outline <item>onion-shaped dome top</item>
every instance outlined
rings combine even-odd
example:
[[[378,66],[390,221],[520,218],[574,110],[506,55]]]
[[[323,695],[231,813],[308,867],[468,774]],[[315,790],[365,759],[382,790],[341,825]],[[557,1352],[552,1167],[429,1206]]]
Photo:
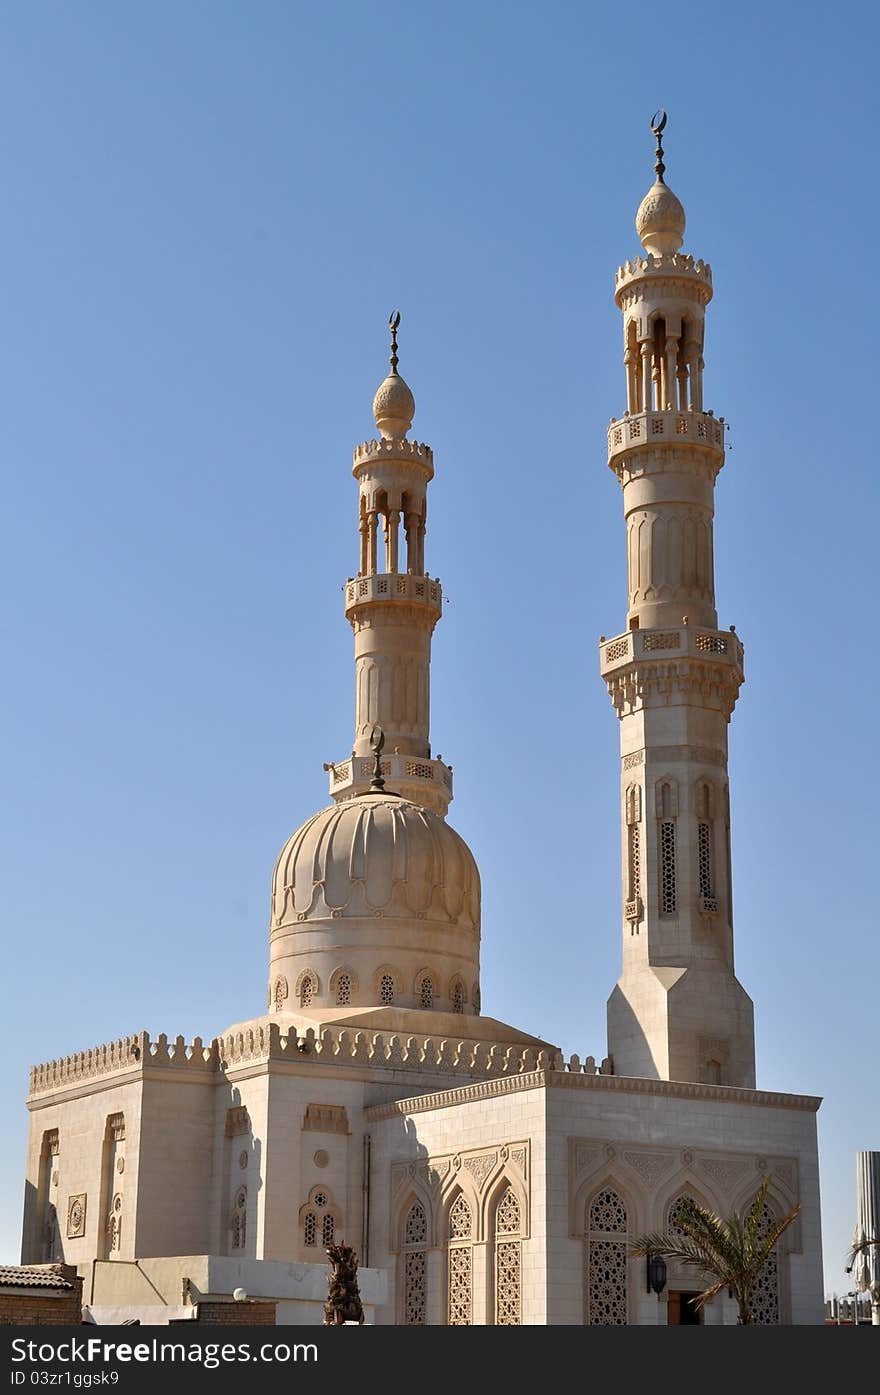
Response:
[[[480,932],[480,878],[474,857],[464,840],[441,817],[394,794],[363,795],[320,811],[293,833],[280,853],[272,880],[272,928],[326,920],[384,917],[383,939],[392,921],[425,920],[446,928]]]
[[[410,428],[415,414],[415,400],[412,392],[405,380],[395,370],[385,378],[377,390],[373,402],[373,412],[376,424],[383,438],[403,437]]]
[[[662,179],[658,178],[643,199],[636,214],[635,227],[645,250],[654,255],[677,252],[683,244],[686,222],[686,215],[682,203]]]

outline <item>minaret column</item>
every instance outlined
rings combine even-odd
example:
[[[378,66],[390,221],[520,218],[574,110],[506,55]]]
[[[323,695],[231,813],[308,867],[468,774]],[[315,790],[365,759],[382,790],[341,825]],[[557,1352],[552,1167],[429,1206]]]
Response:
[[[443,609],[440,581],[425,574],[424,545],[428,485],[434,474],[433,454],[429,446],[407,438],[415,410],[413,394],[397,370],[397,317],[392,317],[391,371],[376,392],[373,409],[380,437],[356,447],[352,469],[360,491],[361,571],[345,585],[345,612],[355,636],[355,729],[351,757],[328,765],[332,797],[341,802],[369,788],[373,772],[371,735],[376,725],[385,733],[381,768],[389,788],[438,813],[445,814],[452,797],[452,770],[432,754],[430,740],[430,666],[432,633]],[[378,533],[381,516],[384,536],[384,570],[379,570]],[[401,569],[400,544],[401,516],[406,538],[406,568]]]
[[[640,206],[636,225],[648,256],[627,261],[617,272],[615,297],[624,317],[625,344],[639,344],[642,396],[633,393],[632,360],[627,361],[627,400],[641,403],[608,428],[608,462],[621,484],[626,528],[629,601],[626,630],[600,644],[601,670],[620,722],[622,974],[608,1004],[609,1051],[616,1075],[755,1086],[753,1006],[734,973],[726,730],[743,680],[743,646],[733,629],[719,630],[715,602],[713,552],[714,487],[725,456],[725,421],[702,409],[702,350],[705,310],[712,296],[711,268],[680,251],[685,225],[684,207],[666,185],[659,137],[666,117],[658,124],[657,180]]]

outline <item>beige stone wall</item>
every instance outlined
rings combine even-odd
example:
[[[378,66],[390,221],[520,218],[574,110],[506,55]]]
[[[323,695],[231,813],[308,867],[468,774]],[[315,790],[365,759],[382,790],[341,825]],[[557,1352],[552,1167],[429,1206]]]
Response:
[[[30,1113],[22,1249],[24,1263],[39,1263],[55,1258],[72,1264],[108,1251],[108,1226],[113,1196],[120,1195],[122,1204],[117,1255],[130,1258],[135,1252],[139,1146],[142,1108],[142,1082],[110,1077],[98,1092],[85,1084],[70,1092],[71,1097],[52,1100]],[[119,1115],[124,1116],[125,1140],[113,1146],[107,1138],[109,1118]],[[46,1137],[57,1133],[57,1152],[47,1155],[44,1150]]]
[[[721,1213],[746,1205],[766,1174],[772,1175],[771,1201],[781,1210],[800,1200],[803,1213],[780,1254],[780,1319],[786,1323],[817,1323],[822,1321],[822,1287],[815,1102],[741,1091],[623,1081],[556,1072],[515,1082],[490,1082],[367,1113],[373,1140],[373,1212],[378,1236],[388,1234],[391,1243],[372,1260],[387,1267],[391,1278],[389,1304],[378,1313],[379,1322],[399,1323],[402,1310],[401,1220],[412,1195],[421,1199],[432,1220],[427,1270],[429,1323],[445,1323],[446,1269],[445,1221],[448,1200],[473,1160],[488,1159],[482,1190],[465,1183],[482,1217],[505,1153],[527,1149],[529,1236],[523,1243],[523,1323],[582,1325],[588,1316],[585,1276],[585,1215],[591,1199],[603,1188],[613,1188],[626,1206],[628,1225],[623,1241],[645,1230],[666,1228],[670,1203],[686,1191]],[[643,1325],[665,1321],[665,1306],[645,1292],[644,1261],[626,1260],[626,1322]],[[474,1323],[492,1321],[492,1247],[483,1229],[474,1244]],[[736,1311],[722,1298],[706,1315],[707,1324],[733,1323]],[[673,1280],[693,1289],[692,1280],[672,1273]]]

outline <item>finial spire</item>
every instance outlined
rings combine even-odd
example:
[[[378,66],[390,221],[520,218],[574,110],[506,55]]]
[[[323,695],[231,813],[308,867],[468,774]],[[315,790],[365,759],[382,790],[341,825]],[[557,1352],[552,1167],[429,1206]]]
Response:
[[[374,769],[370,785],[370,792],[383,793],[385,786],[385,782],[381,768],[381,754],[385,741],[384,731],[380,725],[374,723],[370,735],[370,745],[374,758]]]
[[[400,311],[395,311],[389,318],[389,325],[391,332],[391,352],[390,361],[392,375],[397,375],[398,356],[397,351],[397,332],[401,319]]]
[[[654,114],[651,120],[651,129],[656,139],[655,163],[654,168],[658,183],[665,183],[664,177],[665,167],[663,160],[662,134],[667,122],[667,114],[664,108],[660,108]]]

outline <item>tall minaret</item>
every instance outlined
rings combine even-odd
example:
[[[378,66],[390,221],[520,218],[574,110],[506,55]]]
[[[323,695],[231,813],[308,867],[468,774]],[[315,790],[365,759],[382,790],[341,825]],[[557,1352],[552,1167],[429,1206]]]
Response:
[[[626,523],[629,602],[626,632],[600,645],[601,670],[620,720],[623,972],[608,1002],[609,1051],[617,1075],[755,1087],[753,1006],[734,974],[727,748],[727,727],[743,678],[743,646],[733,630],[718,631],[714,593],[713,542],[714,483],[724,461],[724,420],[703,409],[704,315],[713,292],[710,266],[680,252],[685,228],[685,209],[664,181],[662,134],[667,116],[660,111],[652,124],[657,143],[654,184],[639,206],[635,225],[647,256],[627,261],[616,273],[615,299],[623,315],[627,410],[608,430],[608,461],[621,483]]]
[[[406,438],[415,413],[414,395],[398,371],[397,334],[401,315],[391,316],[391,371],[374,394],[373,413],[381,438],[357,446],[352,471],[359,485],[360,560],[358,574],[345,585],[345,613],[355,634],[356,704],[354,743],[350,757],[329,766],[331,796],[339,803],[368,790],[374,767],[369,737],[376,723],[383,729],[385,742],[381,768],[389,787],[415,803],[445,816],[452,797],[452,769],[431,754],[429,738],[429,670],[432,633],[443,609],[440,581],[425,572],[427,486],[434,473],[431,447]]]

